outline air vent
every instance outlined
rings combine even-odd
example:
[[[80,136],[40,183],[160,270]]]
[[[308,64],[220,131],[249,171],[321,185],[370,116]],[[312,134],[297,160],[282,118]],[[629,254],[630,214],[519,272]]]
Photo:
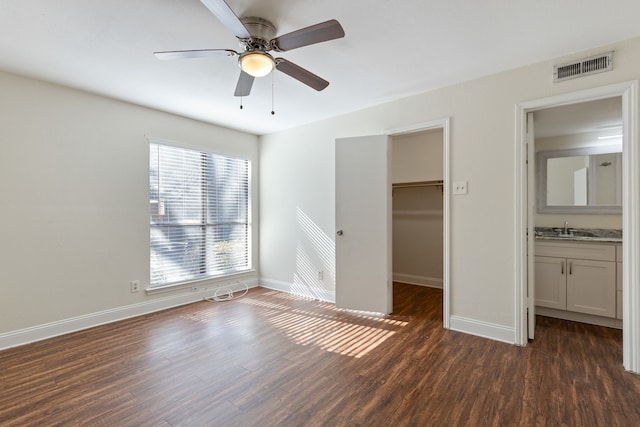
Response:
[[[613,52],[608,52],[606,53],[559,65],[554,65],[554,82],[558,82],[579,77],[585,76],[612,70],[613,68]]]

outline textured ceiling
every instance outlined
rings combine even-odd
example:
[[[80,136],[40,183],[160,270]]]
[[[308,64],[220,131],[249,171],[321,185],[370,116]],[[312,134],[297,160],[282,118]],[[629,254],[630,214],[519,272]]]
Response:
[[[227,48],[238,50],[238,42],[199,0],[0,0],[0,69],[93,92],[193,118],[258,134],[268,133],[356,110],[398,98],[532,63],[604,45],[640,35],[640,3],[636,0],[540,0],[536,1],[502,0],[477,1],[469,0],[226,0],[238,16],[259,16],[273,22],[281,34],[333,18],[339,20],[346,32],[345,38],[285,52],[282,56],[330,81],[330,87],[319,93],[281,73],[256,80],[251,95],[243,99],[244,109],[233,95],[239,71],[235,57],[224,57],[175,61],[158,61],[151,53],[155,51],[186,49]],[[272,85],[275,113],[272,117]]]

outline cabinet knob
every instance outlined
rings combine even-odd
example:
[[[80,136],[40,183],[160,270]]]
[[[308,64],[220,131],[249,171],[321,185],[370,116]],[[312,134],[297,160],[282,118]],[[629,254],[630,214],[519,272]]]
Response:
[[[336,231],[336,233],[338,236],[342,236],[343,235],[343,231],[344,230],[340,229]]]

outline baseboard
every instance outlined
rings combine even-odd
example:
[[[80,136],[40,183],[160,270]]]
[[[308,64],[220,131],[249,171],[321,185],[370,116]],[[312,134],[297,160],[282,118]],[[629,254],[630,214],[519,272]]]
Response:
[[[443,287],[443,279],[423,276],[400,273],[393,272],[393,281],[407,284],[423,286],[442,289]]]
[[[328,302],[335,303],[335,292],[324,289],[312,287],[307,285],[291,283],[272,279],[260,278],[260,286],[265,288],[284,292],[309,298]]]
[[[196,302],[210,296],[215,292],[215,287],[198,292],[190,292],[102,311],[0,334],[0,350],[9,348],[109,323],[129,318]],[[515,343],[515,329],[456,316],[450,316],[450,329],[504,342]],[[244,281],[251,289],[258,286],[328,302],[335,303],[335,292],[324,289],[270,279],[261,279]],[[239,283],[228,286],[234,290],[239,290],[245,287]]]
[[[515,328],[480,321],[456,316],[450,316],[450,329],[461,332],[462,332],[511,344],[515,344]]]
[[[49,323],[0,334],[0,350],[18,346],[70,333],[121,320],[196,302],[213,295],[218,287],[211,287],[198,292],[190,292],[157,299],[97,312]],[[236,291],[244,289],[244,285],[240,283],[223,286]],[[258,279],[244,281],[249,288],[258,287]]]

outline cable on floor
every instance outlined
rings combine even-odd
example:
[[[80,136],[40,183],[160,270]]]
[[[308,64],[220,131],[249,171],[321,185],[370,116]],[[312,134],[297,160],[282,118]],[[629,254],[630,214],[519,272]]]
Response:
[[[244,282],[236,282],[244,284],[244,288],[241,295],[235,295],[233,290],[229,287],[222,287],[217,289],[213,296],[205,298],[205,300],[213,302],[220,302],[229,301],[235,299],[240,298],[247,294],[248,290],[248,285]]]

